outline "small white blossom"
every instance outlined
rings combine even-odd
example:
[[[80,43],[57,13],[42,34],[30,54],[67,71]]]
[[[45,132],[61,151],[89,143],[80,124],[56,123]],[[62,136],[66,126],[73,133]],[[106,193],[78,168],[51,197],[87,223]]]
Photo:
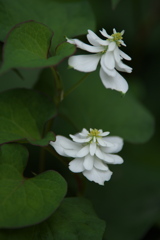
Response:
[[[107,34],[106,29],[101,29],[103,30],[99,32],[107,39],[103,40],[96,35],[92,30],[88,30],[87,38],[91,45],[86,44],[81,41],[77,39],[68,39],[67,37],[67,42],[74,44],[79,48],[95,54],[83,55],[71,56],[68,62],[70,66],[79,71],[86,72],[91,72],[96,70],[99,60],[101,65],[100,72],[100,77],[103,83],[106,88],[110,88],[125,93],[128,89],[128,85],[126,81],[116,70],[124,72],[131,73],[132,68],[126,65],[122,61],[122,59],[131,60],[129,56],[119,49],[120,45],[126,46],[123,40],[122,41],[123,37],[124,31],[118,32],[113,28],[113,33],[111,36]]]
[[[77,173],[82,172],[83,174],[88,180],[93,181],[101,185],[104,185],[104,182],[110,180],[112,173],[108,168],[107,164],[119,164],[123,163],[123,159],[119,156],[112,153],[117,153],[122,149],[123,145],[123,139],[119,137],[115,136],[108,137],[109,132],[104,132],[100,129],[101,130],[94,129],[90,129],[90,132],[84,129],[79,133],[74,135],[70,135],[72,140],[62,136],[57,136],[55,142],[50,142],[51,146],[62,156],[75,158],[69,163],[69,168],[72,172]]]

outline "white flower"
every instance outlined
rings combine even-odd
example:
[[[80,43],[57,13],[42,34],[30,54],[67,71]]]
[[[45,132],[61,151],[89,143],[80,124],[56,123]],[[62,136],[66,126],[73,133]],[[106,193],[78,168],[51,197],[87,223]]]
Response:
[[[113,28],[113,33],[111,36],[107,34],[106,29],[101,29],[103,30],[99,32],[107,39],[103,40],[96,35],[92,30],[88,30],[87,39],[93,46],[86,44],[81,41],[77,39],[68,39],[67,37],[67,42],[74,44],[81,49],[95,54],[83,55],[71,56],[68,62],[70,66],[79,71],[86,72],[91,72],[96,70],[99,60],[101,65],[100,72],[100,77],[103,83],[106,88],[110,88],[125,93],[128,89],[128,85],[126,81],[116,70],[124,72],[131,73],[132,68],[126,65],[122,61],[122,59],[131,60],[129,56],[119,49],[120,45],[126,46],[122,39],[123,37],[124,31],[118,32]]]
[[[101,130],[94,129],[90,129],[90,132],[84,129],[79,133],[74,135],[70,135],[72,140],[62,136],[57,136],[55,142],[50,142],[51,146],[62,156],[75,158],[69,164],[69,168],[72,172],[77,173],[82,172],[83,174],[88,180],[93,181],[101,185],[104,185],[104,182],[110,180],[112,173],[108,168],[107,164],[119,164],[123,163],[123,159],[119,156],[112,153],[116,153],[121,150],[123,146],[123,142],[122,138],[116,136],[106,137],[110,132],[104,132],[100,129]]]

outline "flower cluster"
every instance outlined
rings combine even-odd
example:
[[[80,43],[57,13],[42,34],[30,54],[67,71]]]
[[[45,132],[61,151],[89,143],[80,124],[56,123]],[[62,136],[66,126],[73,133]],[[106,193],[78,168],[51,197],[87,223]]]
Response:
[[[57,136],[55,142],[50,142],[51,146],[56,150],[56,152],[62,156],[75,158],[69,163],[69,169],[73,172],[78,173],[82,172],[83,174],[88,180],[93,181],[101,185],[104,185],[104,182],[110,180],[112,173],[108,168],[107,164],[119,164],[123,163],[123,159],[119,156],[112,153],[116,153],[121,150],[123,146],[123,142],[122,138],[116,136],[112,136],[108,137],[109,132],[104,132],[100,129],[101,130],[94,129],[90,129],[90,132],[84,129],[79,133],[74,135],[70,135],[71,140],[63,136]]]
[[[79,71],[86,72],[91,72],[96,70],[99,60],[101,65],[100,72],[100,77],[105,87],[119,91],[125,93],[128,89],[128,85],[126,81],[117,71],[127,72],[131,74],[132,68],[123,63],[121,59],[130,60],[132,59],[129,56],[119,49],[120,45],[126,46],[123,40],[124,31],[118,32],[113,28],[113,35],[108,35],[105,29],[101,29],[103,30],[99,32],[107,39],[104,40],[100,38],[92,31],[88,30],[87,38],[91,45],[86,44],[81,41],[77,39],[68,39],[67,37],[67,42],[74,44],[79,48],[94,54],[83,55],[71,56],[68,62],[70,66]]]

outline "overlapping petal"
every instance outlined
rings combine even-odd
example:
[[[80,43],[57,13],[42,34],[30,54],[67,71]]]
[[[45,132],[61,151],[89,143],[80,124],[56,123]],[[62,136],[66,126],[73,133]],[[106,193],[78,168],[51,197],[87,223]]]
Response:
[[[92,170],[88,171],[84,170],[86,171],[83,171],[83,174],[88,180],[93,181],[101,185],[105,185],[104,184],[105,181],[109,181],[111,177],[112,173],[110,170],[104,171],[93,168]]]
[[[103,51],[104,49],[104,47],[99,45],[100,46],[93,46],[86,44],[81,41],[77,39],[68,39],[67,37],[67,42],[72,43],[70,44],[74,44],[79,48],[86,51],[93,53],[98,53]]]
[[[83,172],[85,168],[84,168],[82,159],[80,158],[76,158],[69,163],[69,168],[72,172],[76,173]]]
[[[130,61],[131,59],[131,57],[127,55],[127,54],[120,50],[119,51],[120,56],[126,60]]]
[[[106,58],[102,56],[101,59],[100,64],[101,62],[101,67],[103,70],[108,76],[115,77],[116,73],[116,70],[114,69],[109,69],[106,64],[105,59]],[[100,76],[101,78],[101,75]],[[102,78],[101,79],[102,81]]]
[[[104,28],[101,30],[100,29],[100,33],[105,37],[109,39],[112,39],[112,37],[108,34]],[[113,30],[114,32],[114,29]]]
[[[57,151],[59,155],[63,156],[67,157],[65,156],[71,156],[71,154],[74,158],[75,154],[73,153],[77,153],[81,148],[81,145],[78,145],[69,139],[65,137],[61,136],[57,136],[56,138],[56,142],[52,142],[52,140],[50,143],[53,148]],[[67,150],[71,152],[67,153]],[[72,151],[72,155],[71,153]]]
[[[132,72],[132,68],[128,66],[121,61],[117,63],[116,64],[116,69],[123,72],[131,73]]]
[[[89,30],[88,31],[87,38],[90,43],[95,46],[107,46],[109,44],[107,40],[103,40],[96,35],[93,31]]]
[[[68,43],[75,44],[78,48],[95,54],[87,55],[71,56],[69,59],[69,65],[75,69],[82,72],[91,72],[96,70],[99,60],[101,65],[100,77],[104,86],[107,88],[113,89],[117,91],[120,91],[124,93],[128,90],[128,85],[123,77],[119,74],[118,74],[116,70],[124,72],[131,73],[133,69],[122,62],[123,59],[128,60],[132,60],[129,56],[119,49],[120,45],[126,46],[122,38],[123,33],[124,35],[124,30],[119,33],[113,28],[113,34],[111,35],[108,34],[105,29],[101,29],[103,30],[99,32],[107,39],[105,41],[99,37],[92,31],[88,30],[87,38],[91,46],[77,39],[67,39]]]
[[[82,72],[91,72],[96,70],[98,63],[101,57],[101,55],[99,54],[93,54],[91,55],[80,55],[72,56],[70,57],[68,62],[69,66],[70,66],[75,69]]]
[[[92,170],[94,162],[94,157],[89,154],[86,156],[85,156],[83,164],[84,168],[84,169],[89,171]]]
[[[106,153],[116,153],[122,150],[122,148],[124,143],[122,138],[115,136],[107,136],[109,137],[104,137],[104,141],[105,140],[113,145],[109,147],[101,147],[101,150]]]
[[[107,88],[113,89],[121,92],[126,93],[128,89],[128,84],[124,78],[116,71],[116,73],[114,77],[110,76],[104,72],[103,68],[101,68],[100,71],[100,75],[103,85]]]
[[[50,142],[51,146],[61,155],[66,157],[70,157],[74,158],[69,164],[69,168],[72,172],[77,173],[83,172],[82,173],[88,180],[93,181],[101,185],[104,185],[104,182],[110,180],[112,173],[108,168],[107,164],[119,164],[123,163],[123,159],[119,155],[113,154],[118,152],[122,149],[123,145],[123,139],[117,136],[113,137],[108,137],[109,132],[103,132],[100,128],[99,130],[90,128],[90,132],[85,129],[81,132],[74,135],[70,135],[73,141],[72,141],[65,137],[61,136],[57,136],[55,142]]]

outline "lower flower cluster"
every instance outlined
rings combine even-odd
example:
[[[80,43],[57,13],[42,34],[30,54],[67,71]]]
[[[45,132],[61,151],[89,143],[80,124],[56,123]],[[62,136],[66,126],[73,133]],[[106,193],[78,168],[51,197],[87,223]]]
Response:
[[[70,157],[74,158],[69,164],[69,168],[72,172],[77,173],[83,172],[82,173],[88,180],[93,181],[101,185],[104,185],[104,182],[110,180],[112,173],[109,169],[107,164],[122,164],[123,160],[120,156],[116,154],[122,149],[123,145],[123,139],[119,137],[115,136],[108,136],[110,132],[103,132],[100,128],[100,130],[95,129],[91,129],[88,131],[84,128],[81,132],[74,135],[70,135],[71,140],[63,136],[58,135],[55,142],[50,141],[50,144],[56,151],[59,155],[66,157]]]

